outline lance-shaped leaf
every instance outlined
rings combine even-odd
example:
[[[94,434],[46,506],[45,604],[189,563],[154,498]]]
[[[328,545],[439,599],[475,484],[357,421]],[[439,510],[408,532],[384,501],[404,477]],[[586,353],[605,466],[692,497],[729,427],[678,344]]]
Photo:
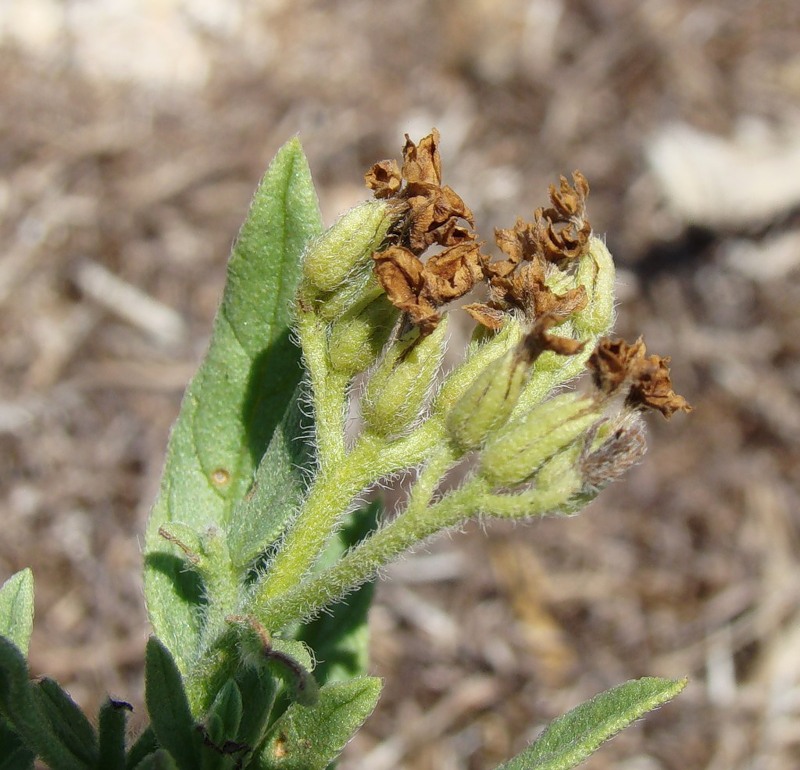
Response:
[[[552,722],[535,742],[519,755],[496,770],[568,770],[578,765],[596,750],[600,745],[649,711],[672,699],[685,687],[687,680],[672,680],[660,678],[644,678],[630,681],[600,694]]]
[[[97,739],[92,725],[78,706],[66,692],[52,679],[45,677],[35,683],[33,687],[42,710],[49,721],[52,729],[60,742],[76,757],[80,757],[87,767],[93,767],[97,764],[98,756]]]
[[[128,702],[114,700],[107,698],[100,709],[98,723],[98,737],[99,752],[98,767],[108,770],[125,770],[126,763],[125,752],[126,724],[128,713],[134,709]]]
[[[0,714],[24,743],[26,747],[50,766],[62,770],[86,770],[87,764],[83,751],[76,755],[69,744],[62,741],[50,720],[52,712],[44,707],[39,693],[30,680],[26,662],[19,649],[4,637],[0,637]]]
[[[345,682],[328,684],[320,689],[317,705],[309,708],[294,702],[273,726],[264,749],[253,767],[259,770],[325,770],[371,713],[376,705],[381,689],[381,680],[375,677],[362,677]]]
[[[308,437],[311,433],[310,418],[303,414],[301,386],[298,386],[281,421],[276,428],[257,470],[252,489],[234,508],[228,534],[228,545],[234,565],[240,569],[248,566],[278,538],[301,502],[313,457]]]
[[[246,493],[276,425],[284,413],[301,376],[299,353],[289,338],[289,313],[300,274],[301,255],[308,240],[322,231],[319,210],[308,166],[297,138],[282,146],[257,190],[247,218],[239,234],[229,262],[227,282],[206,357],[187,390],[170,440],[160,494],[149,520],[146,538],[145,590],[151,621],[159,638],[171,650],[181,670],[186,672],[198,648],[202,589],[171,546],[157,534],[161,525],[178,520],[201,529],[212,525],[225,529],[235,504]]]
[[[0,717],[0,770],[33,770],[35,755],[24,744],[21,739],[5,720]]]
[[[147,644],[145,668],[145,699],[153,730],[160,746],[168,751],[181,770],[196,770],[200,765],[201,740],[191,713],[180,673],[170,653],[158,639],[151,637]]]
[[[24,569],[10,577],[0,588],[0,636],[4,636],[16,645],[24,655],[27,655],[30,636],[32,631],[34,607],[34,589],[33,576],[30,569]]]

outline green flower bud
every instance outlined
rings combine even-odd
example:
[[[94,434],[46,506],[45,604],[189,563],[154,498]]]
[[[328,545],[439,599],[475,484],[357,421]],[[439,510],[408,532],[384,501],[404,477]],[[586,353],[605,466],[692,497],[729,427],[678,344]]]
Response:
[[[349,376],[365,371],[377,358],[388,339],[399,313],[384,294],[375,299],[352,308],[333,324],[330,333],[328,345],[330,363],[335,370]]]
[[[446,426],[450,437],[459,450],[466,452],[481,445],[490,433],[508,420],[527,381],[530,370],[529,360],[516,349],[511,349],[483,370],[461,396],[446,416]]]
[[[302,270],[307,287],[313,287],[312,291],[304,292],[308,295],[330,293],[354,273],[372,267],[372,254],[383,242],[391,225],[396,221],[400,209],[385,201],[374,200],[362,203],[346,213],[331,227],[309,244],[304,255]]]
[[[588,299],[587,306],[573,317],[574,326],[580,337],[587,335],[599,336],[608,332],[614,323],[614,293],[615,269],[612,256],[602,240],[592,236],[589,240],[587,253],[581,258],[576,276],[577,284],[585,287]]]
[[[574,393],[569,393],[554,397],[538,406],[519,419],[507,424],[490,437],[481,453],[480,473],[495,487],[508,487],[526,481],[550,458],[574,442],[600,420],[602,416],[594,400]]]
[[[346,313],[352,309],[365,307],[371,301],[384,294],[384,290],[371,270],[366,270],[351,274],[348,279],[338,287],[334,291],[317,298],[314,304],[314,310],[318,317],[325,321],[332,322],[338,320]]]
[[[368,429],[377,435],[386,436],[401,433],[412,425],[422,412],[444,352],[444,340],[448,317],[446,315],[443,320],[431,334],[421,339],[417,329],[391,346],[371,376],[361,401],[362,416]]]
[[[487,366],[492,365],[503,355],[519,343],[522,337],[522,330],[519,322],[510,316],[499,333],[488,332],[492,337],[484,338],[484,332],[479,332],[470,343],[466,359],[447,376],[435,399],[434,412],[444,416],[449,412],[469,387]]]

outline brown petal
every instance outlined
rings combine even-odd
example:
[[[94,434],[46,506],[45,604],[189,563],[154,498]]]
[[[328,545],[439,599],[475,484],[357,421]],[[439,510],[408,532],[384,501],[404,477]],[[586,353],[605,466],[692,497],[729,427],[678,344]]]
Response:
[[[476,322],[493,331],[499,331],[503,326],[507,317],[507,313],[502,310],[483,303],[471,303],[462,307]]]
[[[603,338],[598,343],[587,362],[587,366],[592,372],[592,376],[595,386],[603,393],[610,394],[614,392],[625,382],[631,371],[635,359],[644,354],[645,347],[641,338],[631,345],[622,339]]]
[[[683,397],[675,393],[672,386],[668,365],[670,358],[652,355],[645,358],[637,359],[633,373],[631,389],[627,398],[626,403],[632,406],[641,406],[655,409],[659,411],[668,419],[677,411],[691,412],[693,409]]]
[[[543,352],[550,351],[560,355],[575,355],[583,349],[586,343],[570,338],[551,335],[548,330],[564,320],[551,314],[537,319],[533,326],[521,343],[522,354],[531,363],[537,359]]]
[[[441,181],[441,162],[438,148],[439,142],[439,131],[434,128],[430,134],[422,139],[417,146],[406,134],[406,141],[403,151],[404,161],[402,169],[402,176],[409,183],[422,182],[440,185]]]
[[[587,366],[591,369],[595,385],[604,393],[611,394],[618,390],[624,383],[631,383],[625,403],[633,407],[653,408],[661,412],[667,419],[677,411],[691,412],[692,408],[685,399],[674,392],[668,368],[669,358],[663,358],[656,355],[645,356],[646,348],[641,338],[631,345],[623,340],[612,340],[607,338],[600,341],[587,362]]]
[[[435,304],[442,304],[462,296],[471,290],[482,275],[479,244],[471,241],[450,247],[429,258],[424,268],[426,283],[426,292]]]
[[[399,192],[402,182],[399,166],[394,159],[381,161],[373,165],[365,175],[366,186],[373,190],[375,197],[380,199],[394,196]]]

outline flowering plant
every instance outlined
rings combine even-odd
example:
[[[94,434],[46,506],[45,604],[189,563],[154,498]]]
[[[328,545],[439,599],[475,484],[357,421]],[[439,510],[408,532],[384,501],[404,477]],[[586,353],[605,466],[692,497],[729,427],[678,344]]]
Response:
[[[593,234],[586,212],[587,182],[579,172],[550,190],[550,205],[494,235],[502,258],[487,256],[475,230],[473,214],[459,195],[443,183],[436,130],[416,144],[407,137],[402,160],[377,163],[365,176],[375,200],[362,203],[323,231],[310,172],[297,139],[281,148],[258,189],[229,261],[228,280],[208,352],[187,391],[171,436],[160,494],[150,516],[145,544],[145,592],[154,634],[147,646],[145,673],[150,726],[130,745],[125,741],[126,702],[107,700],[95,728],[55,681],[30,681],[25,660],[32,622],[32,578],[27,570],[5,582],[0,598],[0,767],[30,768],[36,755],[53,768],[326,769],[376,705],[382,681],[367,674],[366,620],[376,571],[415,545],[472,517],[522,518],[576,512],[641,457],[645,449],[643,410],[655,409],[667,417],[691,407],[671,389],[667,359],[647,354],[642,339],[632,344],[607,337],[614,315],[614,265],[605,244]],[[550,725],[535,743],[503,768],[572,768],[618,730],[679,692],[686,682],[646,677],[603,693]],[[449,373],[442,370],[450,303],[481,286],[484,299],[461,307],[477,324],[460,362]],[[365,495],[386,478],[410,468],[417,474],[402,508],[388,518]],[[588,366],[594,388],[583,392],[562,389]],[[356,432],[348,417],[353,401],[361,412]],[[454,487],[441,482],[455,471],[462,481]]]

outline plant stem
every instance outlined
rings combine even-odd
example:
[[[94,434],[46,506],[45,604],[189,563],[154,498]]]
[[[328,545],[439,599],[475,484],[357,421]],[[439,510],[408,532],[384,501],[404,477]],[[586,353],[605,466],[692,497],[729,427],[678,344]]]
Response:
[[[523,493],[503,495],[492,494],[485,481],[475,477],[433,505],[429,505],[430,497],[424,489],[435,491],[436,484],[429,485],[438,471],[435,458],[429,467],[424,470],[418,483],[423,485],[418,494],[414,493],[406,511],[353,549],[334,565],[260,607],[256,615],[273,633],[296,620],[311,617],[327,606],[340,600],[351,591],[372,577],[379,568],[386,565],[418,543],[439,532],[457,525],[481,512],[494,516],[516,518],[545,515],[564,502],[548,490],[528,490]],[[443,455],[437,455],[439,460],[445,460]]]

